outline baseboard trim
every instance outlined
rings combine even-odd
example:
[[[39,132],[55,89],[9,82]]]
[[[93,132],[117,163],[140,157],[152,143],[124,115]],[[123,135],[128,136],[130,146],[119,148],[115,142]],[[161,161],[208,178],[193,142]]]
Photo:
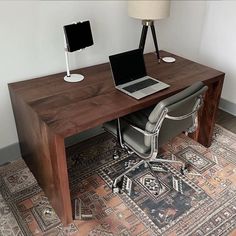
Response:
[[[6,163],[11,162],[15,160],[21,159],[21,155],[19,143],[15,143],[15,144],[10,145],[1,149],[0,150],[0,165],[2,165]],[[104,132],[100,125],[99,127],[93,128],[95,129],[88,130],[79,134],[73,136],[65,140],[65,144],[66,146],[70,146],[83,141],[92,137],[100,134]]]
[[[235,116],[236,116],[236,104],[229,101],[225,99],[221,98],[220,101],[219,108],[226,112],[227,112]]]
[[[13,144],[8,146],[0,149],[0,165],[2,165],[6,163],[11,162],[16,160],[21,159],[21,155],[19,143],[15,143]]]

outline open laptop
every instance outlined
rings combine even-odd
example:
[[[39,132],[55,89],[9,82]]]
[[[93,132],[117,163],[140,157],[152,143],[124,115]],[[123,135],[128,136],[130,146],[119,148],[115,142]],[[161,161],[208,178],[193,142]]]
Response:
[[[109,56],[110,63],[112,71],[114,83],[116,88],[121,91],[136,99],[140,99],[147,96],[169,87],[169,85],[148,76],[147,75],[144,60],[143,54],[141,49],[137,49],[135,50],[129,51],[115,55]]]

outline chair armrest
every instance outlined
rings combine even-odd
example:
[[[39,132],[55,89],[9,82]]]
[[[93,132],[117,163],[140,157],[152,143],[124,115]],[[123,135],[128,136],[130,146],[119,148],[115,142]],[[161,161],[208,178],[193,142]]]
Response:
[[[186,119],[196,114],[201,106],[203,105],[203,101],[202,97],[199,97],[196,102],[194,107],[193,111],[190,112],[190,113],[180,116],[171,116],[167,114],[166,113],[166,118],[173,120],[181,120]]]
[[[182,120],[187,118],[195,114],[198,110],[199,109],[195,109],[195,110],[187,114],[180,116],[177,117],[168,115],[167,113],[166,118],[173,120]]]
[[[139,132],[145,135],[145,136],[149,136],[149,137],[157,135],[159,131],[153,132],[149,132],[138,127],[133,125],[129,124],[130,126]]]

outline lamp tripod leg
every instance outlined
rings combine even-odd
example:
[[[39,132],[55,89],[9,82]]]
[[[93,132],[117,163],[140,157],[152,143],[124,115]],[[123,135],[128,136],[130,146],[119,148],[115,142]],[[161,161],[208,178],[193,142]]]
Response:
[[[140,40],[139,49],[142,49],[140,50],[144,51],[144,48],[147,34],[148,28],[148,26],[144,25],[143,26]]]
[[[153,24],[149,27],[151,27],[152,34],[154,43],[157,56],[157,57],[159,64],[161,59],[160,58],[158,46],[156,34],[154,24]]]

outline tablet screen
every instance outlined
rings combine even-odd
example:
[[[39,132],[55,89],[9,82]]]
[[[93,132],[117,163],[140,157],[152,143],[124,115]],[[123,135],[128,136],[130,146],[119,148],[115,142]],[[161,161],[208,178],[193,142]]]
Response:
[[[89,46],[93,45],[93,41],[91,29],[89,21],[83,21],[85,22],[80,22],[64,26],[64,30],[66,41],[68,51],[71,52],[82,49]]]

